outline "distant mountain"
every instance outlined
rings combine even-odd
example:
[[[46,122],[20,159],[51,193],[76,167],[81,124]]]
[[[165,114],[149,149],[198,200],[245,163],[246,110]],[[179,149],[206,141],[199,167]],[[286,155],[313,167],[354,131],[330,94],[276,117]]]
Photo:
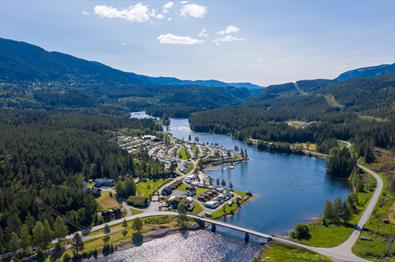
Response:
[[[377,76],[379,76],[391,73],[395,73],[395,63],[393,64],[385,64],[376,66],[366,67],[356,69],[344,72],[337,77],[336,80],[346,80],[354,78],[369,78]]]
[[[227,87],[231,86],[249,89],[258,89],[262,87],[249,83],[228,83],[216,80],[182,80],[172,77],[153,77],[126,72],[112,68],[98,62],[81,59],[67,54],[56,52],[49,52],[40,47],[28,43],[0,38],[0,81],[12,82],[31,81],[58,82],[78,84],[83,85],[90,84],[104,84],[136,86],[190,86],[213,87]]]
[[[81,59],[64,53],[47,51],[40,47],[27,43],[0,38],[0,107],[34,108],[85,107],[106,106],[125,107],[131,110],[149,110],[159,115],[165,113],[174,116],[185,116],[194,111],[203,110],[241,103],[246,98],[259,92],[255,85],[248,83],[239,83],[231,84],[215,80],[182,80],[171,77],[152,77],[118,70],[98,62]]]

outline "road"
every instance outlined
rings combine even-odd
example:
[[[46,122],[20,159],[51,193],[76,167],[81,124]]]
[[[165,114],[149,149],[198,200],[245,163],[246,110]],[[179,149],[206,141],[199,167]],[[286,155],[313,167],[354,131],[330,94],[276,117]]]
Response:
[[[369,219],[378,201],[383,189],[383,180],[377,173],[361,165],[357,164],[358,167],[364,171],[370,174],[376,179],[377,185],[375,190],[355,229],[346,241],[338,246],[331,248],[323,248],[310,246],[295,242],[291,240],[273,236],[272,240],[285,245],[288,245],[305,249],[321,254],[330,258],[334,261],[348,261],[363,262],[368,261],[353,254],[352,249],[353,245],[355,244],[359,237],[362,229]],[[110,226],[118,224],[124,220],[129,221],[138,218],[163,215],[178,215],[178,212],[166,211],[158,211],[148,210],[143,213],[129,216],[106,223]],[[187,216],[191,218],[198,218],[204,221],[224,226],[235,229],[239,231],[247,232],[264,237],[269,235],[258,232],[248,229],[223,223],[216,220],[213,220],[192,215]],[[163,186],[160,190],[177,180],[185,178],[188,174],[179,177]],[[104,228],[104,224],[92,227],[91,231],[96,231]],[[349,147],[352,145],[346,141],[341,141]],[[69,235],[66,239],[71,239],[73,235]]]

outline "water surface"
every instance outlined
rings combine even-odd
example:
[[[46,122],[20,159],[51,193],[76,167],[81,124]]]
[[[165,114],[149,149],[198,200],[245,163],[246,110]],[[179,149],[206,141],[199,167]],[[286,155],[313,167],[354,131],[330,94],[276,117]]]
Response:
[[[348,194],[349,188],[345,180],[335,179],[325,174],[325,160],[304,156],[280,154],[265,152],[224,135],[191,132],[188,119],[171,119],[171,123],[167,131],[179,138],[187,139],[190,134],[193,140],[198,135],[200,142],[217,143],[229,148],[236,146],[247,149],[250,161],[236,165],[234,169],[224,168],[217,168],[208,172],[214,178],[224,179],[228,184],[230,180],[236,189],[253,192],[256,198],[245,205],[235,216],[226,218],[227,222],[243,226],[267,233],[284,235],[298,223],[307,223],[309,219],[321,215],[324,201],[338,197],[345,198]],[[244,243],[244,234],[217,227],[216,235],[207,230],[201,230],[194,232],[189,232],[187,236],[180,234],[171,235],[145,243],[141,246],[117,252],[111,257],[110,261],[197,261],[236,261],[244,262],[251,261],[261,250],[260,240],[252,237],[249,244]]]

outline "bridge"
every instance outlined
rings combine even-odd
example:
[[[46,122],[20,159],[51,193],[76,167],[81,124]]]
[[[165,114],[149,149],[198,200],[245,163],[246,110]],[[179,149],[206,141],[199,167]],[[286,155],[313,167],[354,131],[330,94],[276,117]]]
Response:
[[[249,236],[252,235],[266,239],[266,241],[270,241],[272,240],[272,236],[268,234],[263,233],[253,230],[239,226],[230,224],[216,220],[202,217],[194,215],[188,214],[187,215],[188,218],[192,218],[206,223],[210,223],[211,225],[211,231],[214,232],[216,231],[216,226],[221,226],[226,228],[233,229],[233,230],[245,233],[245,241],[248,242],[249,240]]]

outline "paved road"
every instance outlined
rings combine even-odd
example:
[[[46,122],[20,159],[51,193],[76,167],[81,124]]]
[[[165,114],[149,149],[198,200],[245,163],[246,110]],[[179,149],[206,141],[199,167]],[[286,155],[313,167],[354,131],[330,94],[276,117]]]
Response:
[[[310,246],[294,242],[290,240],[278,237],[272,237],[273,241],[283,244],[301,248],[316,252],[332,259],[335,261],[350,261],[360,262],[369,261],[355,256],[352,252],[352,248],[358,238],[363,227],[370,217],[378,200],[383,188],[383,182],[380,176],[375,172],[358,164],[358,167],[370,174],[377,180],[377,186],[371,198],[358,223],[358,226],[344,243],[336,247],[330,248],[322,248]],[[178,215],[178,212],[166,211],[146,211],[146,212],[135,215],[128,216],[124,218],[112,221],[107,223],[110,226],[118,224],[124,220],[129,221],[138,218],[163,215]],[[214,223],[241,231],[264,237],[268,237],[269,235],[241,227],[231,225],[215,220],[200,217],[193,215],[188,215],[188,217],[195,218],[199,218],[207,222]],[[93,232],[104,228],[104,224],[93,227],[91,230]],[[66,239],[71,239],[73,235],[69,235]]]
[[[383,181],[377,173],[363,166],[358,164],[359,168],[372,175],[377,180],[377,186],[372,196],[357,225],[357,227],[346,241],[337,247],[329,248],[322,248],[305,245],[286,239],[272,236],[273,241],[283,244],[301,248],[316,252],[330,258],[334,261],[348,261],[363,262],[368,261],[353,254],[352,249],[353,246],[358,239],[363,227],[369,219],[377,203],[383,188]],[[178,212],[166,211],[156,211],[148,210],[141,214],[133,215],[107,223],[109,226],[121,223],[124,219],[128,221],[139,218],[162,215],[178,215]],[[264,237],[268,237],[269,235],[241,227],[231,225],[215,220],[200,217],[193,215],[188,215],[188,217],[201,219],[204,221],[235,229],[239,231],[247,232]],[[160,190],[177,180],[183,179],[186,175],[183,175],[178,177],[174,180],[163,186]],[[104,224],[92,227],[91,231],[96,231],[104,228]],[[342,141],[349,147],[352,145],[348,142]],[[72,235],[68,235],[68,239],[72,238]]]
[[[365,172],[369,173],[376,179],[377,185],[372,197],[371,198],[358,223],[356,228],[345,242],[340,245],[336,247],[330,248],[320,248],[303,245],[295,243],[295,242],[279,238],[272,238],[281,243],[296,246],[310,250],[321,254],[331,258],[335,261],[368,261],[353,254],[352,249],[353,245],[355,244],[359,237],[364,225],[367,223],[377,203],[382,191],[383,187],[383,181],[381,177],[375,172],[359,164],[356,165]],[[347,148],[351,147],[351,143],[347,141],[340,141],[346,144]]]

